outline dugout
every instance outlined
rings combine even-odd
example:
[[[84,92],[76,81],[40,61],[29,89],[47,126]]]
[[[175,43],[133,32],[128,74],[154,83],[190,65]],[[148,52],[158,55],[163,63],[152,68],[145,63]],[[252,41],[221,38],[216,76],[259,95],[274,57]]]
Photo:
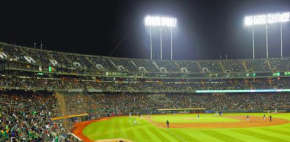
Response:
[[[157,109],[158,112],[163,114],[167,114],[170,113],[168,114],[177,113],[203,113],[206,108],[181,108],[177,109]]]

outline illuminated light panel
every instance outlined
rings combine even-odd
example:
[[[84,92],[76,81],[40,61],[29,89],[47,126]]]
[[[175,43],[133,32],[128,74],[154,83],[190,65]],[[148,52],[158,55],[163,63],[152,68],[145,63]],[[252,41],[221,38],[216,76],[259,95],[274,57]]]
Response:
[[[152,16],[148,16],[146,17],[145,18],[145,26],[152,26],[167,27],[176,27],[177,25],[177,20],[176,18],[166,17]]]
[[[257,25],[263,25],[268,23],[268,24],[284,22],[289,22],[290,20],[290,14],[289,12],[285,12],[283,13],[278,13],[263,15],[246,16],[244,20],[246,26]]]
[[[196,93],[251,93],[255,92],[253,93],[258,92],[290,92],[290,89],[257,89],[255,90],[196,90]]]

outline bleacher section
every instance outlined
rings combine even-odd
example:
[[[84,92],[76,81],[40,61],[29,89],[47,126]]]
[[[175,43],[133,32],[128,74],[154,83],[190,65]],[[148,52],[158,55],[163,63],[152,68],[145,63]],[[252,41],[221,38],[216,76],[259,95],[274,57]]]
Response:
[[[199,61],[191,60],[178,61],[160,60],[147,60],[122,58],[95,56],[84,55],[42,50],[27,47],[23,47],[1,43],[0,46],[0,59],[3,60],[16,61],[37,64],[45,66],[51,66],[67,68],[73,67],[83,69],[95,69],[99,70],[133,72],[131,71],[150,72],[158,72],[191,73],[212,73],[235,72],[261,72],[282,71],[286,71],[290,70],[290,58],[281,58],[259,59],[235,60],[203,60]]]

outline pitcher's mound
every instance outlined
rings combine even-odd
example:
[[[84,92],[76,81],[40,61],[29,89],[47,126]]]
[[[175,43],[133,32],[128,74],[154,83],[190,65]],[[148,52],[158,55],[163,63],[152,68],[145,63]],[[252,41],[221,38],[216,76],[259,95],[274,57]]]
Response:
[[[122,138],[117,138],[115,139],[109,139],[99,140],[94,141],[96,142],[132,142],[134,141]]]

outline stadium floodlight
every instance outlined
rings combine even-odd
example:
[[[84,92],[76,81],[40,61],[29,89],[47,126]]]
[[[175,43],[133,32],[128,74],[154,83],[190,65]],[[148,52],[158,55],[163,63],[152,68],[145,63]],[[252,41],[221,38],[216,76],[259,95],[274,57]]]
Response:
[[[162,31],[162,27],[170,27],[171,31],[171,60],[173,59],[172,46],[173,46],[172,41],[172,27],[177,27],[177,20],[176,18],[168,17],[152,16],[146,16],[145,19],[145,26],[149,26],[150,28],[150,55],[152,60],[152,38],[151,27],[160,27],[160,58],[162,61]]]
[[[255,58],[254,47],[254,25],[266,25],[266,55],[268,59],[268,24],[280,23],[281,43],[281,59],[283,56],[283,38],[282,23],[289,22],[290,20],[290,12],[283,12],[285,13],[280,13],[266,14],[262,15],[246,16],[244,20],[244,24],[247,26],[252,26],[252,30],[253,46],[253,58]]]
[[[177,26],[177,22],[176,18],[167,17],[151,16],[147,16],[145,19],[145,25],[147,26],[151,26],[166,27],[175,27]]]
[[[244,21],[246,26],[259,25],[271,24],[275,23],[288,22],[290,21],[290,12],[286,12],[282,13],[278,13],[263,15],[247,16],[245,17],[245,21]]]

